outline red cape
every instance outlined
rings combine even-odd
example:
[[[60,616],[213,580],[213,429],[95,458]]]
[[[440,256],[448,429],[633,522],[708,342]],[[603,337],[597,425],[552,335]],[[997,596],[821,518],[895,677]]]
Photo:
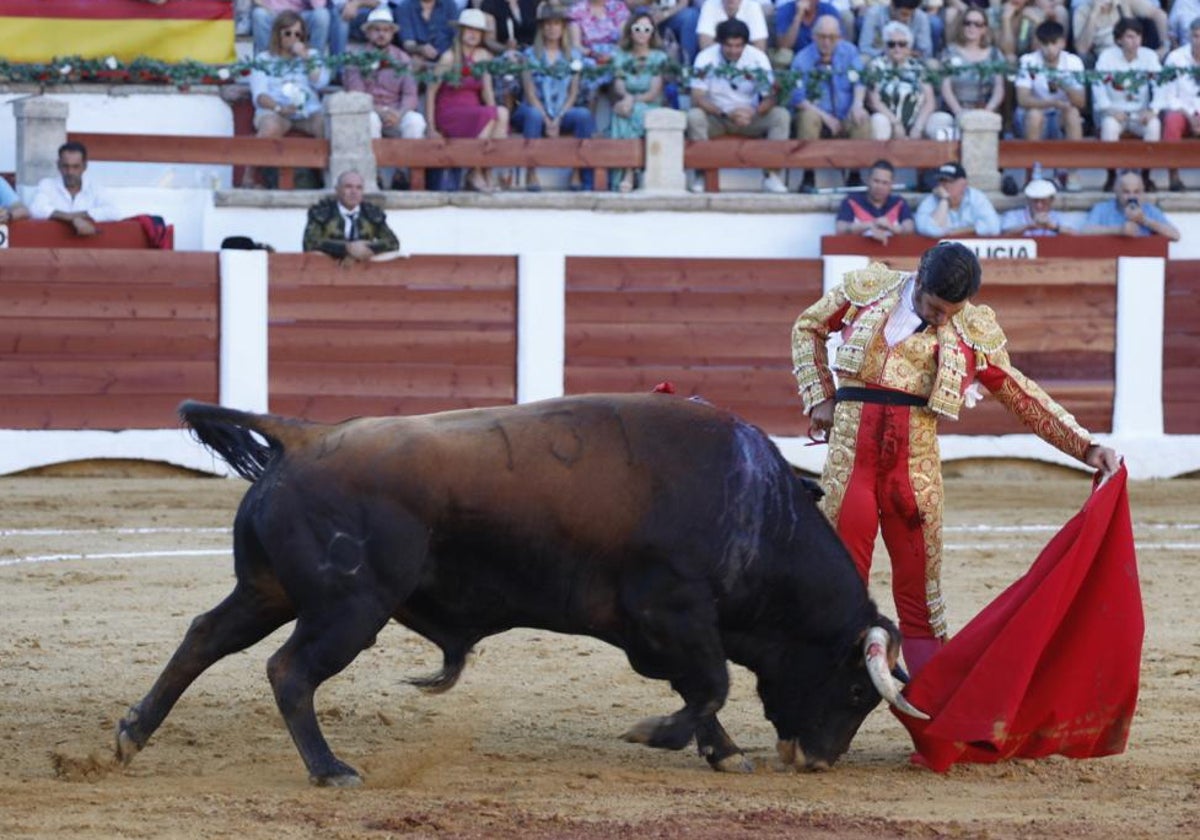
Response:
[[[1029,571],[990,604],[937,653],[903,692],[914,705],[932,716],[932,721],[922,721],[897,713],[913,739],[917,751],[912,760],[941,773],[957,762],[993,763],[1008,758],[1035,758],[1057,753],[1079,759],[1123,752],[1136,704],[1144,623],[1126,488],[1127,474],[1123,467],[1093,493],[1084,506],[1047,545]]]

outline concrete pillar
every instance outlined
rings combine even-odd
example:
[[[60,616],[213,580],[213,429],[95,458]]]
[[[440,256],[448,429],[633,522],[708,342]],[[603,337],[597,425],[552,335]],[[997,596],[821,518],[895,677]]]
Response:
[[[16,99],[13,103],[16,126],[16,183],[20,186],[33,187],[43,178],[57,176],[57,150],[67,139],[67,126],[68,106],[65,102],[43,96]]]
[[[326,184],[332,186],[338,175],[350,169],[357,170],[362,176],[368,192],[373,191],[377,181],[376,166],[370,129],[370,115],[373,110],[373,101],[370,95],[362,92],[339,92],[328,95],[323,101],[328,116],[327,133],[331,145],[329,167],[326,176]]]
[[[684,143],[687,120],[685,113],[669,108],[650,109],[645,116],[645,153],[646,163],[642,188],[647,192],[684,192],[686,187],[684,167]]]
[[[565,383],[565,256],[561,253],[538,252],[518,254],[517,323],[517,377],[516,390],[517,402],[522,403],[563,396]]]
[[[982,110],[968,110],[959,117],[959,127],[962,134],[961,161],[972,186],[985,191],[994,191],[1000,188],[1001,176],[999,168],[999,141],[1002,128],[1002,118],[998,113]]]

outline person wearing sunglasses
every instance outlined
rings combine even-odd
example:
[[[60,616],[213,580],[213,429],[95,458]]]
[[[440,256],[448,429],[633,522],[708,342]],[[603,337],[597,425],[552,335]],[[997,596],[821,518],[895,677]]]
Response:
[[[255,55],[268,49],[275,20],[281,12],[288,11],[295,13],[303,20],[307,36],[306,43],[314,50],[321,53],[327,52],[328,48],[332,21],[330,3],[325,0],[254,0],[250,15],[250,23]]]
[[[789,68],[796,55],[814,41],[814,31],[817,21],[822,17],[831,16],[839,21],[839,35],[845,35],[841,30],[839,14],[837,8],[824,0],[784,0],[778,6],[775,13],[775,49],[770,51],[773,65],[778,71]]]
[[[936,110],[936,95],[931,83],[927,80],[924,65],[912,52],[912,32],[906,25],[897,21],[890,21],[883,29],[885,53],[871,60],[868,66],[868,74],[875,79],[867,85],[866,99],[871,115],[872,134],[875,140],[887,140],[895,138],[922,139],[947,138],[953,132],[954,120],[950,114]]]
[[[652,13],[646,9],[640,9],[627,20],[614,60],[613,102],[609,136],[615,139],[642,139],[645,135],[645,113],[662,105],[664,85],[663,70],[668,63],[668,56],[662,48]],[[637,176],[634,170],[616,170],[613,174],[612,182],[620,192],[627,193],[635,189]]]
[[[903,23],[910,31],[909,46],[911,53],[923,61],[934,57],[931,25],[929,14],[920,8],[921,0],[891,0],[890,5],[872,5],[862,14],[858,44],[859,50],[865,60],[887,55],[885,27],[890,23]]]
[[[953,68],[954,72],[944,77],[941,86],[942,100],[946,108],[956,119],[969,110],[984,110],[997,113],[1004,101],[1005,79],[1001,73],[980,73],[973,70],[974,66],[984,65],[997,66],[1004,60],[1003,53],[993,44],[986,14],[982,9],[970,8],[957,21],[956,32],[940,58],[943,67]]]

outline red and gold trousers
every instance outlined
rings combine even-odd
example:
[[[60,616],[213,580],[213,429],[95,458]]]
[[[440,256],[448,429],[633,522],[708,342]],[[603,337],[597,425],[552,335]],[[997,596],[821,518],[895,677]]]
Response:
[[[824,511],[844,541],[863,580],[868,581],[875,541],[880,529],[891,561],[893,596],[903,637],[913,639],[947,637],[947,628],[940,584],[942,545],[943,491],[936,415],[924,408],[839,400],[829,438],[829,450],[822,478]]]

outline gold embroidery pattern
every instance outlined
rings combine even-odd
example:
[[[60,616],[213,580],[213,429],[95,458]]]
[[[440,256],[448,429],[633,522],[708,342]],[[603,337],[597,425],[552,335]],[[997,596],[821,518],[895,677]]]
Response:
[[[863,307],[876,302],[889,293],[898,289],[908,277],[908,273],[891,270],[881,263],[871,263],[866,268],[846,273],[843,282],[846,298],[858,307]]]
[[[836,527],[847,486],[854,466],[856,441],[864,403],[859,402],[839,402],[835,408],[834,423],[829,436],[829,449],[823,471],[821,485],[826,494],[821,502],[821,508],[831,523]]]
[[[949,634],[940,584],[942,556],[942,532],[944,497],[937,433],[937,416],[921,411],[911,411],[909,423],[909,450],[908,475],[920,516],[920,521],[925,549],[925,574],[926,600],[931,628],[935,637],[943,639]]]
[[[1006,345],[1007,340],[995,317],[995,313],[988,305],[968,305],[954,317],[952,321],[966,344],[974,350],[987,357],[998,352]]]
[[[956,420],[963,401],[964,385],[966,374],[966,356],[959,342],[958,332],[951,326],[947,325],[938,329],[939,362],[928,405],[932,412]]]
[[[1061,451],[1082,461],[1088,448],[1093,442],[1089,434],[1068,411],[1055,401],[1039,386],[1014,367],[1009,366],[1006,353],[1001,353],[999,358],[992,362],[1006,374],[1004,381],[994,394],[1024,425],[1040,438]]]
[[[814,406],[832,397],[834,392],[834,380],[828,364],[826,342],[834,327],[846,319],[845,315],[835,323],[838,313],[846,307],[846,298],[840,287],[832,290],[798,316],[793,326],[791,340],[793,372],[797,379],[798,389],[806,414]]]
[[[890,313],[895,301],[889,299],[881,303],[863,310],[853,325],[849,336],[837,351],[835,362],[835,367],[839,373],[843,373],[853,376],[858,375],[862,369],[871,343],[880,333],[882,325]]]

